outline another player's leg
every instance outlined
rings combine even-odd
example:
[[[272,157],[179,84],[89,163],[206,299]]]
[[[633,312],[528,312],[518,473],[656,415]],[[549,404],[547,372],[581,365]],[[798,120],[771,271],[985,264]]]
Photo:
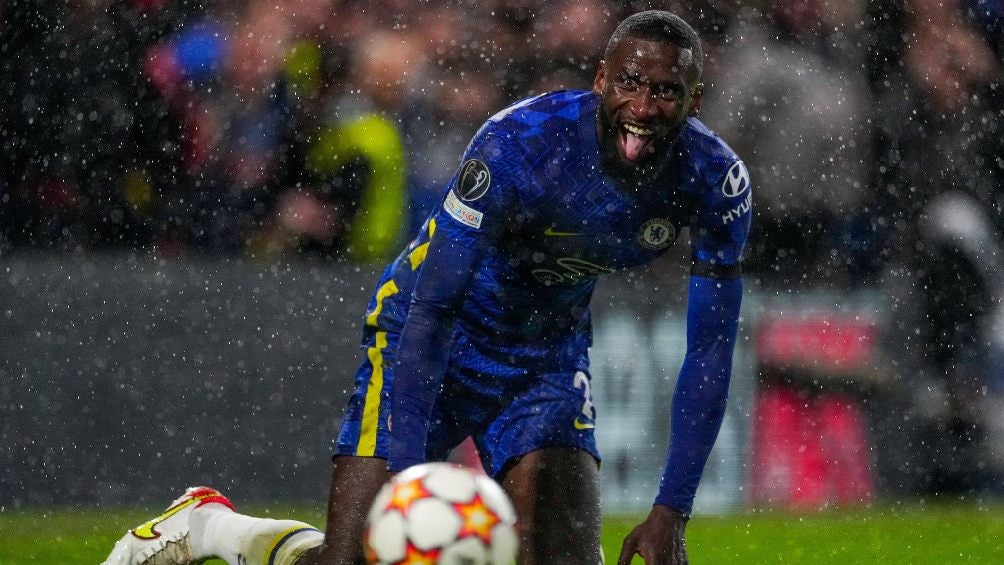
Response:
[[[386,459],[374,457],[336,456],[333,463],[324,546],[317,561],[318,565],[357,565],[364,562],[364,555],[362,541],[368,511],[379,490],[390,476],[386,469]]]
[[[323,540],[323,535],[318,529],[299,521],[260,518],[238,514],[222,506],[208,506],[194,511],[191,520],[191,532],[192,548],[198,556],[215,556],[232,565],[302,565],[307,557],[315,555]]]
[[[220,558],[232,565],[293,565],[302,562],[301,558],[316,552],[323,539],[321,532],[309,525],[298,521],[265,519],[242,515],[235,512],[231,503],[219,492],[207,487],[195,487],[189,489],[159,516],[130,531],[118,541],[104,565],[182,565],[201,562],[212,557]]]
[[[596,565],[602,562],[600,539],[601,517],[597,462],[590,453],[571,447],[547,447],[521,457],[501,478],[502,484],[512,500],[516,509],[520,542],[518,562],[522,565],[551,564],[573,564]]]

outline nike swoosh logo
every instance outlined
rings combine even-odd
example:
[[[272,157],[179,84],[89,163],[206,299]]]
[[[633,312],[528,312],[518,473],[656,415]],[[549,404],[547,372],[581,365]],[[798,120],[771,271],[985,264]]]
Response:
[[[551,226],[544,230],[544,236],[559,237],[563,237],[578,236],[583,234],[580,232],[566,232],[554,230]]]
[[[132,530],[132,534],[137,538],[147,540],[157,539],[162,534],[154,529],[157,525],[186,508],[192,505],[197,505],[208,499],[218,499],[216,502],[227,501],[218,491],[207,490],[207,492],[189,499],[169,508],[161,515],[143,524]]]
[[[590,423],[584,423],[580,421],[578,417],[576,417],[573,422],[573,425],[576,430],[581,430],[594,429],[596,424]]]

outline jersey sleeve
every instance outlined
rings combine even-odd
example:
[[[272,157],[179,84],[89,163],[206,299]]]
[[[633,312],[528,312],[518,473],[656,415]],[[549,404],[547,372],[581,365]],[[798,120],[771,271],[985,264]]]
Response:
[[[519,213],[515,179],[516,169],[510,167],[514,153],[505,149],[505,137],[491,131],[482,130],[472,141],[436,216],[436,229],[431,239],[426,259],[418,276],[408,315],[401,333],[392,396],[388,470],[397,471],[424,462],[432,409],[446,370],[457,309],[465,296],[467,284],[479,269],[483,255],[499,243]]]
[[[724,418],[743,289],[741,274],[741,256],[750,225],[752,198],[748,175],[741,161],[735,161],[729,168],[717,193],[711,194],[692,236],[693,265],[690,279],[687,316],[687,350],[674,393],[671,417],[671,439],[664,472],[655,502],[689,514],[703,470]]]
[[[450,187],[436,213],[437,228],[445,239],[457,245],[474,249],[488,246],[503,237],[513,226],[521,215],[518,194],[521,173],[526,174],[519,151],[512,146],[508,136],[490,122],[474,138],[466,150],[460,166],[450,181]]]
[[[715,277],[720,274],[738,273],[752,218],[752,189],[748,171],[741,160],[733,160],[719,180],[713,180],[704,197],[702,209],[697,218],[697,222],[691,227],[692,257],[694,264],[694,273]]]
[[[448,364],[456,307],[462,298],[467,283],[476,271],[481,255],[480,250],[454,245],[437,230],[431,239],[427,257],[418,278],[407,318],[401,333],[392,391],[388,469],[395,472],[425,461],[426,448],[432,410]]]

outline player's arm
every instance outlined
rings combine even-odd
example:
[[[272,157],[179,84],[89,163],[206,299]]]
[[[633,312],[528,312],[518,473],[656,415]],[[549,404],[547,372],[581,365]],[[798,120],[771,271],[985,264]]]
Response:
[[[715,195],[698,224],[692,227],[693,263],[689,284],[687,319],[687,351],[679,374],[671,412],[671,438],[664,471],[651,513],[624,541],[620,562],[627,564],[634,553],[639,553],[650,563],[687,563],[684,532],[699,482],[724,417],[743,289],[741,270],[741,253],[748,234],[751,214],[748,177],[739,163],[746,184],[743,193],[723,197]]]
[[[424,462],[427,436],[432,407],[440,387],[448,362],[456,309],[463,297],[465,288],[479,263],[481,252],[458,244],[437,230],[431,240],[426,259],[418,279],[408,316],[402,331],[398,352],[398,362],[395,372],[390,426],[391,440],[388,467],[390,471],[399,471],[412,465]]]
[[[392,390],[388,470],[397,471],[425,461],[427,439],[433,405],[439,392],[449,360],[453,329],[468,286],[481,264],[485,249],[496,245],[506,232],[509,221],[513,214],[514,196],[510,189],[513,184],[500,170],[489,170],[497,158],[505,153],[502,149],[505,140],[493,134],[481,131],[472,143],[436,218],[436,226],[417,280],[408,316],[401,334]]]
[[[690,279],[687,320],[688,345],[673,400],[670,447],[658,494],[648,518],[626,538],[619,563],[627,565],[635,552],[641,554],[648,563],[687,563],[684,533],[697,487],[724,416],[742,292],[742,281],[738,264],[717,269],[707,263],[695,262]]]
[[[743,287],[740,264],[714,264],[695,260],[690,278],[687,317],[687,350],[678,378],[672,406],[670,447],[655,504],[669,507],[689,516],[700,478],[724,417]]]

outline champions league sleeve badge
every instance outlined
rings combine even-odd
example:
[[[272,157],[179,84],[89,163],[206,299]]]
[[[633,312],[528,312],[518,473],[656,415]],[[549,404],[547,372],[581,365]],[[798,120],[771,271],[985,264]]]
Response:
[[[486,194],[490,185],[491,180],[491,176],[486,164],[478,159],[469,159],[462,165],[458,180],[454,188],[457,195],[461,200],[469,202],[477,200]]]
[[[453,188],[448,194],[444,203],[444,209],[455,219],[461,223],[475,229],[480,229],[484,217],[483,213],[465,204],[479,199],[487,193],[491,180],[491,175],[485,163],[477,159],[468,159],[462,166],[456,183]]]

